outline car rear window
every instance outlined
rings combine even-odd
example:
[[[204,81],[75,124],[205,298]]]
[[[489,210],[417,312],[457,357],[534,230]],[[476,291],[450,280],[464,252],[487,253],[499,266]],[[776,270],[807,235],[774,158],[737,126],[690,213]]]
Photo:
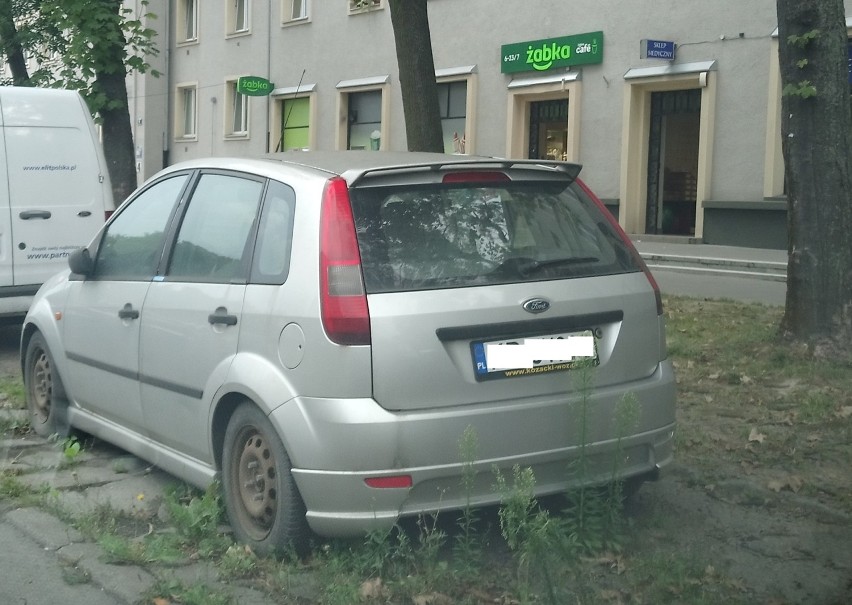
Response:
[[[477,184],[437,184],[390,187],[365,187],[353,189],[351,195],[367,292],[374,293],[472,286],[607,275],[639,271],[627,247],[594,203],[577,184],[547,181]]]

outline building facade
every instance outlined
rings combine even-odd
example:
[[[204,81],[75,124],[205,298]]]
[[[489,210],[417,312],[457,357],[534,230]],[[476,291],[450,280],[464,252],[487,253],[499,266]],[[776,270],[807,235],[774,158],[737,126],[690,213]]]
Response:
[[[786,248],[786,217],[780,137],[780,99],[775,0],[721,0],[711,3],[664,1],[631,3],[602,0],[506,2],[502,0],[429,0],[429,15],[445,145],[447,152],[495,156],[563,159],[584,164],[582,177],[602,198],[629,233],[686,237],[710,243]],[[160,55],[151,61],[163,76],[133,76],[130,90],[140,182],[167,164],[203,156],[252,156],[289,149],[406,149],[404,119],[388,0],[152,0],[146,9],[158,16],[147,24],[159,32]],[[262,97],[239,93],[238,79],[256,75],[270,82]],[[852,34],[852,0],[845,0],[847,26]]]

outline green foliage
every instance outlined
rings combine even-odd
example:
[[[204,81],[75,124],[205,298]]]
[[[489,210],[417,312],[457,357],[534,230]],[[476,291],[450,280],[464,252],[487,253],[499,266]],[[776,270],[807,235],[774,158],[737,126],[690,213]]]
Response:
[[[0,407],[7,407],[13,409],[26,409],[26,403],[24,387],[20,376],[12,377],[7,376],[0,378]]]
[[[788,83],[790,84],[785,85],[782,91],[782,95],[787,96],[798,96],[804,99],[816,96],[818,92],[815,86],[808,80],[804,80],[796,84]]]
[[[459,442],[459,451],[462,462],[462,486],[465,498],[465,504],[458,522],[458,533],[454,541],[453,550],[456,561],[455,570],[457,574],[464,577],[474,574],[479,567],[483,545],[481,538],[476,532],[478,517],[475,509],[471,504],[471,499],[476,480],[477,474],[474,464],[477,457],[478,441],[476,432],[472,426],[467,426]]]
[[[0,434],[8,433],[19,434],[23,434],[28,433],[31,427],[28,419],[19,417],[9,416],[0,417]]]
[[[17,499],[30,494],[32,490],[14,474],[4,470],[0,475],[0,499]]]
[[[256,572],[259,565],[258,557],[254,553],[247,545],[230,545],[219,561],[217,566],[220,572],[224,577],[233,578],[251,578]]]
[[[787,43],[795,47],[802,49],[806,48],[810,43],[818,38],[821,34],[820,30],[816,29],[812,29],[800,35],[789,35],[787,39]]]
[[[78,458],[84,450],[82,443],[78,439],[76,435],[71,435],[65,438],[61,437],[55,433],[49,437],[48,440],[56,444],[59,449],[61,450],[66,464],[72,464],[78,462]]]
[[[32,85],[59,87],[80,90],[93,113],[122,106],[127,101],[114,98],[98,84],[98,74],[125,74],[131,72],[160,74],[149,65],[147,58],[159,54],[154,40],[156,33],[153,29],[145,27],[143,20],[157,18],[153,13],[147,12],[148,0],[142,0],[140,4],[143,13],[132,19],[132,9],[124,8],[119,0],[104,0],[97,2],[82,0],[24,0],[12,4],[12,13],[16,21],[28,24],[19,31],[19,40],[29,56],[35,58],[39,68],[29,76]]]
[[[169,603],[179,603],[183,605],[231,605],[235,603],[233,597],[203,583],[187,585],[176,578],[160,580],[148,593],[146,603],[159,598]]]
[[[535,478],[532,469],[514,465],[512,472],[512,481],[511,485],[499,469],[495,471],[498,491],[501,495],[501,504],[499,512],[501,533],[509,548],[516,557],[518,588],[523,603],[534,601],[532,589],[535,581],[541,579],[547,591],[548,603],[558,603],[553,578],[553,570],[561,552],[560,543],[563,536],[559,522],[551,518],[548,512],[539,508],[534,496]]]
[[[797,96],[803,99],[807,99],[818,95],[818,90],[809,80],[802,80],[797,83],[789,83],[785,85],[782,91],[782,96]],[[819,30],[814,29],[799,35],[790,35],[787,39],[788,44],[802,51],[806,50],[809,45],[821,35]],[[794,62],[798,69],[803,70],[810,64],[808,58],[802,58]]]
[[[151,561],[146,554],[146,549],[144,543],[139,541],[133,541],[127,538],[111,533],[103,533],[98,539],[98,543],[104,552],[103,558],[105,562],[112,564],[130,564],[143,565]]]
[[[223,515],[223,509],[219,493],[220,488],[218,483],[213,483],[200,497],[197,492],[185,486],[174,488],[166,492],[165,504],[174,524],[178,535],[186,545],[196,547],[207,553],[211,553],[224,550],[226,546],[224,537],[219,535],[218,527]]]
[[[72,435],[68,437],[63,441],[62,446],[63,454],[68,461],[74,461],[82,451],[82,446],[77,437]]]

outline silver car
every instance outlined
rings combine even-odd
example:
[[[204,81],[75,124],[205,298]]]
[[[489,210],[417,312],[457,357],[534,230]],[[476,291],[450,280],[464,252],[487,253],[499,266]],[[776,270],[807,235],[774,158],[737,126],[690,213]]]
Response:
[[[649,479],[672,459],[675,413],[674,376],[666,351],[663,309],[656,282],[617,223],[578,177],[580,166],[561,162],[382,152],[304,152],[259,159],[208,159],[179,164],[162,171],[127,199],[88,247],[71,255],[68,270],[43,285],[25,320],[20,347],[32,427],[43,436],[78,429],[116,444],[200,488],[220,479],[229,519],[238,538],[266,554],[311,536],[349,536],[394,525],[400,517],[499,502],[493,472],[531,466],[537,494],[556,493],[578,483]],[[617,420],[617,408],[627,394],[638,413],[629,425]],[[472,434],[477,447],[460,454],[460,439]],[[571,470],[581,451],[585,456],[582,476]],[[474,483],[462,484],[466,468],[476,471]]]

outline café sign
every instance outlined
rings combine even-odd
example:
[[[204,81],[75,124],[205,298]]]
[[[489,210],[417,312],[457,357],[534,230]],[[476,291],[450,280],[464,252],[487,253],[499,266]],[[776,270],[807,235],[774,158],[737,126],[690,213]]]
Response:
[[[603,59],[603,31],[598,31],[575,35],[502,45],[501,73],[511,73],[529,71],[545,72],[554,69],[580,65],[601,63]]]
[[[269,81],[261,77],[255,76],[246,76],[242,77],[239,77],[237,83],[237,92],[250,96],[265,96],[270,94],[273,89],[273,84]]]

